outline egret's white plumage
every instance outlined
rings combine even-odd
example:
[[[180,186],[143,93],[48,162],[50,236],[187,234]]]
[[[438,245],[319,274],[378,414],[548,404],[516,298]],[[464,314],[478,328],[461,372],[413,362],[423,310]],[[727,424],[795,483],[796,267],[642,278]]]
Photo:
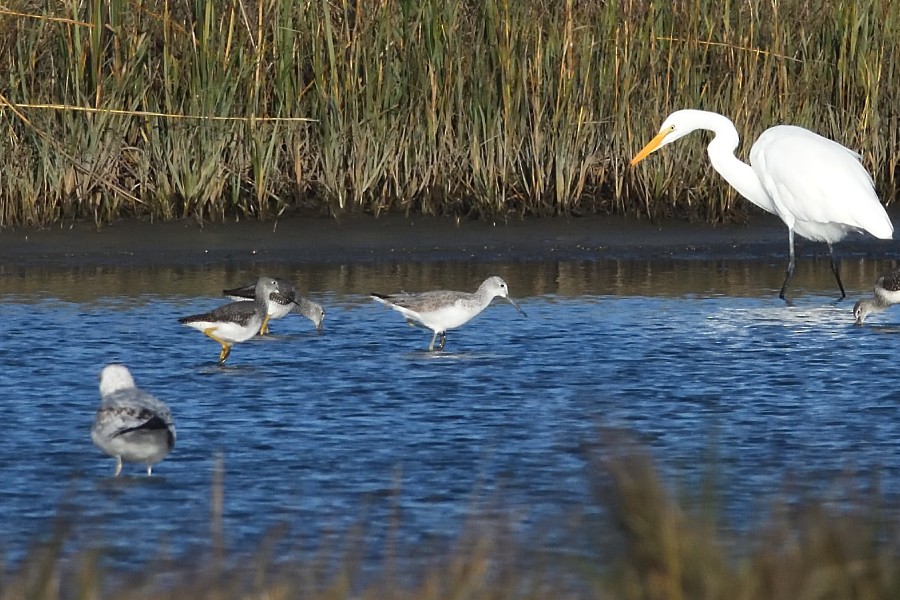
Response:
[[[699,129],[710,130],[716,135],[706,148],[712,165],[740,194],[759,207],[780,217],[788,227],[790,258],[786,276],[779,295],[783,300],[794,271],[794,232],[809,240],[827,242],[832,260],[832,269],[842,294],[846,298],[832,246],[852,231],[864,231],[880,239],[892,239],[893,226],[875,192],[871,177],[859,162],[859,155],[838,143],[800,127],[784,125],[772,127],[763,132],[751,148],[749,165],[736,158],[734,152],[739,143],[739,136],[732,122],[721,114],[697,110],[680,110],[671,114],[664,122],[659,132],[630,162],[635,165],[657,149]]]
[[[440,336],[439,350],[443,349],[446,339],[446,331],[465,324],[485,309],[496,296],[505,299],[524,315],[524,311],[509,297],[507,283],[496,275],[485,280],[475,293],[442,290],[419,293],[403,293],[391,295],[371,294],[372,298],[401,313],[410,324],[419,324],[435,332],[428,350],[433,352],[436,339]]]
[[[255,300],[234,302],[219,307],[206,313],[179,318],[179,322],[201,331],[222,346],[218,362],[223,363],[229,355],[233,344],[247,341],[259,332],[265,320],[270,305],[274,302],[273,298],[280,292],[277,281],[271,277],[261,276],[255,286]]]
[[[900,304],[900,268],[897,268],[889,273],[878,278],[874,286],[874,297],[860,300],[854,305],[854,314],[856,325],[862,325],[869,314],[882,311],[895,304]]]
[[[267,318],[260,331],[260,335],[268,334],[268,321],[280,319],[293,312],[298,313],[312,321],[318,332],[322,330],[325,311],[321,305],[297,294],[295,288],[291,282],[285,279],[277,278],[279,293],[272,295],[267,314]],[[236,288],[223,290],[223,294],[234,300],[239,301],[255,298],[255,292],[256,282]]]
[[[137,388],[129,371],[124,365],[110,364],[101,371],[99,388],[102,401],[97,411],[91,433],[94,444],[117,460],[115,476],[120,474],[123,461],[142,463],[146,465],[148,477],[152,472],[152,466],[161,461],[173,448],[177,437],[170,409],[164,402]]]

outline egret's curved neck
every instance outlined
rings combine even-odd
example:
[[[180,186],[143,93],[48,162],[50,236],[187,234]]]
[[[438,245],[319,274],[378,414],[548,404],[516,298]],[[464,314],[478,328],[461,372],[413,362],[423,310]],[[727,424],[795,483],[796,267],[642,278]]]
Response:
[[[724,116],[709,112],[711,116],[704,127],[715,133],[714,139],[708,144],[707,151],[713,168],[732,186],[743,196],[752,203],[771,213],[776,213],[775,206],[752,167],[735,157],[734,152],[739,143],[739,135],[732,122]]]

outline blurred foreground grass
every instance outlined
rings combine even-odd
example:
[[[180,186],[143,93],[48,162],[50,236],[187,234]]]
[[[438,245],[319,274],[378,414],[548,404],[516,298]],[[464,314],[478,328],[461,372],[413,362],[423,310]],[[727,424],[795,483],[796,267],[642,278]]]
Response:
[[[627,161],[674,108],[697,107],[732,116],[743,136],[752,141],[765,127],[784,122],[806,126],[860,151],[885,203],[897,198],[900,129],[900,4],[886,0],[802,2],[507,0],[221,0],[59,0],[20,0],[0,7],[0,179],[0,227],[51,224],[83,217],[100,224],[119,217],[223,219],[269,219],[298,208],[324,213],[397,211],[481,216],[604,212],[719,220],[740,217],[747,208],[707,165],[701,138],[668,150],[640,169],[627,169]]]
[[[453,550],[434,555],[392,553],[379,567],[364,567],[351,533],[338,560],[310,558],[304,562],[281,561],[267,544],[252,558],[228,557],[217,551],[207,563],[178,566],[150,565],[137,574],[122,575],[100,568],[102,556],[97,550],[66,548],[66,532],[33,550],[26,561],[0,572],[0,600],[113,599],[167,598],[172,599],[385,599],[389,598],[498,600],[543,598],[780,600],[893,599],[900,597],[900,512],[887,506],[879,495],[842,494],[840,500],[796,501],[772,509],[752,530],[739,532],[720,523],[708,501],[715,503],[715,494],[705,490],[677,500],[647,456],[626,441],[594,451],[589,461],[597,505],[585,509],[596,518],[581,520],[576,529],[562,523],[552,539],[573,539],[572,550],[539,542],[540,551],[515,541],[504,523],[480,523],[461,535]],[[587,552],[574,548],[587,540]],[[221,534],[213,532],[213,547]]]

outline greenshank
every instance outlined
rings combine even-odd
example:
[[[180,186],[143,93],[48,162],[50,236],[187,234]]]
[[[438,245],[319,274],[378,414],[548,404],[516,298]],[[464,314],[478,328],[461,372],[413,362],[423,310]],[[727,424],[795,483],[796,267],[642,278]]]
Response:
[[[371,294],[372,298],[402,314],[410,325],[418,324],[432,330],[434,334],[428,350],[434,352],[435,342],[440,336],[439,350],[443,350],[446,340],[446,331],[462,326],[480,313],[497,297],[504,298],[524,316],[524,311],[509,297],[507,283],[499,276],[492,276],[485,280],[474,293],[454,291],[434,291],[419,293],[403,293],[391,295]]]
[[[91,433],[93,443],[106,453],[116,459],[115,477],[120,475],[124,461],[146,464],[147,476],[151,475],[153,465],[159,462],[174,448],[176,432],[170,410],[166,404],[152,395],[137,388],[131,374],[125,366],[118,364],[109,364],[101,370],[99,387],[101,402],[96,414]]]

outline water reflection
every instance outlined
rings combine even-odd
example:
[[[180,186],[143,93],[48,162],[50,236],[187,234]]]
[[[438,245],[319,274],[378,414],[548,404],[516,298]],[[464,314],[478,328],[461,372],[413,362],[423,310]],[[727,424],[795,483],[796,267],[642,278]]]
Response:
[[[471,514],[484,508],[520,523],[523,536],[574,520],[591,509],[591,468],[582,450],[595,444],[599,424],[635,432],[670,476],[699,486],[714,460],[727,516],[738,524],[752,521],[790,481],[814,494],[827,494],[834,481],[850,471],[879,476],[886,494],[900,494],[900,395],[891,384],[900,345],[900,309],[875,316],[862,328],[852,325],[852,302],[837,302],[827,260],[802,260],[792,289],[798,301],[791,307],[776,299],[784,265],[771,261],[616,261],[524,263],[395,263],[356,265],[255,265],[246,267],[30,269],[0,279],[3,318],[0,322],[0,420],[10,425],[0,439],[4,486],[0,487],[0,541],[13,561],[40,535],[51,531],[61,505],[74,514],[74,543],[102,544],[116,564],[133,567],[160,555],[186,561],[208,552],[216,456],[224,463],[224,544],[230,549],[251,551],[275,528],[305,548],[365,519],[377,544],[394,535],[402,543],[451,543]],[[89,431],[98,400],[97,375],[104,363],[127,362],[139,384],[172,406],[179,442],[150,482],[134,475],[112,482],[110,460],[91,445]],[[217,345],[177,324],[177,317],[224,303],[218,292],[267,271],[290,278],[326,308],[325,333],[319,336],[307,320],[294,315],[271,324],[274,336],[236,346],[226,366],[216,365]],[[504,276],[528,318],[501,301],[449,336],[446,353],[427,354],[428,332],[407,328],[394,313],[368,299],[368,292],[443,288],[472,290],[491,272]],[[847,290],[866,291],[889,263],[845,260],[843,271]]]
[[[487,275],[498,274],[509,282],[513,297],[556,296],[568,298],[586,295],[633,295],[671,297],[690,295],[709,296],[765,297],[779,291],[784,275],[782,260],[773,258],[770,262],[731,260],[615,260],[503,263],[499,264],[451,261],[345,264],[309,264],[259,263],[247,265],[224,264],[187,266],[154,266],[138,270],[131,266],[93,266],[75,269],[28,267],[0,275],[0,294],[25,302],[50,298],[79,303],[105,299],[127,298],[129,303],[157,295],[179,297],[218,296],[223,288],[255,280],[260,272],[293,279],[303,294],[367,295],[372,292],[421,291],[432,289],[455,289],[472,292]],[[794,281],[795,295],[804,291],[838,296],[827,257],[799,259]],[[841,264],[842,277],[849,295],[868,294],[879,276],[894,267],[893,261],[848,259]]]

